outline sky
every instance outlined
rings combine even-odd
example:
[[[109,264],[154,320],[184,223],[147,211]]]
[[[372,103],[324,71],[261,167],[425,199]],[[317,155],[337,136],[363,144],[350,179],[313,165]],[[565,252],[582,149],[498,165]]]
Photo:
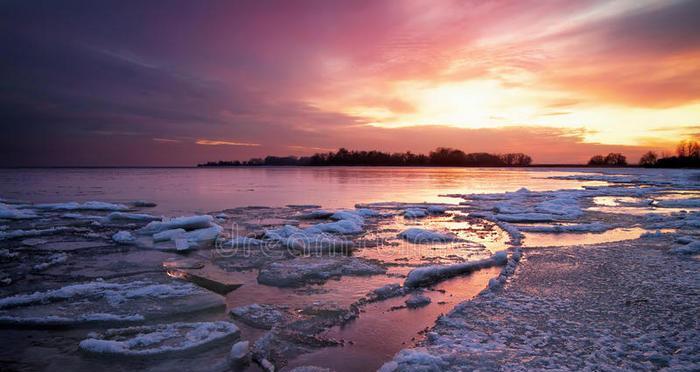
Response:
[[[646,150],[671,151],[678,141],[700,135],[700,1],[690,0],[586,0],[450,1],[446,0],[258,1],[41,1],[23,0],[0,2],[0,166],[120,166],[192,165],[211,160],[238,160],[267,155],[306,155],[343,148],[362,150],[407,151],[426,153],[438,146],[458,148],[468,152],[526,152],[537,163],[582,163],[596,153],[622,152],[633,162]]]

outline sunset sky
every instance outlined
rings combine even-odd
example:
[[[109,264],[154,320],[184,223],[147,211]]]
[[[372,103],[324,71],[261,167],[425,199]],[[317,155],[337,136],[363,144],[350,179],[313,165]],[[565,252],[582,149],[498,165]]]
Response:
[[[634,162],[647,149],[670,150],[679,140],[700,135],[700,1],[584,1],[484,1],[403,0],[389,1],[27,1],[0,2],[0,154],[0,165],[190,165],[209,160],[232,160],[264,155],[305,155],[339,148],[426,152],[438,146],[458,147],[467,152],[527,152],[538,163],[579,163],[596,153],[623,152]]]

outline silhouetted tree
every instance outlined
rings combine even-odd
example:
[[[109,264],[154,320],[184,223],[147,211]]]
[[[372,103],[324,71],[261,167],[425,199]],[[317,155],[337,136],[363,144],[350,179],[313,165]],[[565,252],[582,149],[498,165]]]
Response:
[[[656,153],[652,151],[650,151],[646,153],[640,158],[639,165],[643,167],[651,167],[655,166],[657,161],[658,157]]]
[[[604,157],[601,155],[596,155],[592,157],[591,157],[588,163],[589,166],[603,166],[606,164],[605,157]]]
[[[605,161],[606,165],[611,166],[626,166],[627,164],[626,157],[620,153],[610,153],[605,157]]]

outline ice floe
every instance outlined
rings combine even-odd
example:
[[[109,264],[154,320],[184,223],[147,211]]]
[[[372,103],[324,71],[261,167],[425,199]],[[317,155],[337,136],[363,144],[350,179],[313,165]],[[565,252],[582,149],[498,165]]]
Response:
[[[74,232],[85,231],[82,229],[72,227],[58,226],[59,227],[54,227],[43,229],[22,230],[0,231],[0,240],[21,238],[39,236],[70,232]]]
[[[418,287],[428,285],[437,282],[459,275],[465,274],[480,269],[495,266],[507,264],[507,251],[500,251],[495,253],[490,257],[485,259],[449,265],[435,265],[416,268],[410,272],[404,282],[404,287]]]
[[[174,218],[165,218],[161,221],[153,221],[147,224],[146,226],[139,230],[139,233],[150,235],[167,230],[178,229],[193,230],[211,227],[214,223],[213,217],[209,215],[199,215],[195,216],[186,216]]]
[[[242,369],[250,363],[251,358],[249,341],[239,341],[234,344],[231,348],[228,355],[228,361],[234,369]]]
[[[420,228],[410,228],[398,234],[398,238],[399,237],[413,243],[449,242],[458,241],[461,239],[451,234],[446,233],[442,233]]]
[[[136,240],[136,238],[128,231],[119,231],[112,236],[112,240],[119,244],[134,244]]]
[[[150,326],[139,326],[107,330],[103,332],[89,334],[87,339],[80,342],[79,346],[82,351],[104,355],[133,356],[158,356],[167,354],[188,352],[239,337],[240,331],[234,324],[224,321],[214,322],[173,323]]]
[[[293,287],[302,286],[309,283],[314,283],[323,282],[331,278],[346,275],[372,275],[385,273],[386,269],[376,264],[353,257],[335,257],[331,258],[323,257],[300,257],[290,260],[273,262],[264,267],[259,271],[258,282],[267,285],[281,287]]]
[[[134,213],[116,212],[112,212],[105,217],[105,221],[111,222],[120,221],[156,221],[162,219],[162,217],[150,215],[151,214]]]
[[[181,228],[176,228],[178,229],[172,229],[161,231],[152,235],[153,239],[156,242],[166,241],[173,240],[178,237],[182,236],[187,231]]]
[[[292,319],[292,315],[286,311],[278,309],[278,307],[273,305],[261,304],[254,303],[249,305],[241,306],[232,309],[230,313],[233,318],[253,327],[263,329],[271,329],[276,326],[288,322]]]
[[[39,217],[33,211],[17,209],[11,206],[6,204],[0,203],[0,219],[11,219],[15,220],[22,219],[34,219]]]
[[[192,284],[179,282],[162,283],[140,280],[128,282],[119,282],[97,281],[67,285],[60,288],[0,298],[0,324],[9,324],[40,327],[49,326],[66,326],[96,323],[125,322],[136,322],[224,307],[223,297],[197,287]]]
[[[417,308],[426,306],[431,303],[431,299],[423,294],[421,293],[413,293],[405,302],[406,306],[409,308]]]

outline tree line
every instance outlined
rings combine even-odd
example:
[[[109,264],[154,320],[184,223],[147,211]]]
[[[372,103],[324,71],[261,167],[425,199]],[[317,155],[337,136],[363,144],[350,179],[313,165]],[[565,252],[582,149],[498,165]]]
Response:
[[[426,155],[422,154],[415,154],[409,151],[404,153],[388,153],[377,151],[355,151],[342,148],[335,152],[319,153],[309,156],[302,157],[290,156],[281,157],[275,156],[268,156],[264,158],[255,158],[245,161],[228,161],[208,162],[197,166],[202,167],[231,166],[444,166],[467,167],[525,167],[531,165],[532,157],[522,153],[491,154],[487,153],[466,153],[457,149],[440,147]]]
[[[663,154],[660,156],[655,152],[649,151],[640,158],[639,166],[650,168],[700,168],[700,145],[697,141],[687,140],[681,142],[676,146],[676,155]],[[591,158],[588,163],[589,166],[627,166],[626,157],[620,153],[611,153],[605,156],[601,155],[596,155]]]

